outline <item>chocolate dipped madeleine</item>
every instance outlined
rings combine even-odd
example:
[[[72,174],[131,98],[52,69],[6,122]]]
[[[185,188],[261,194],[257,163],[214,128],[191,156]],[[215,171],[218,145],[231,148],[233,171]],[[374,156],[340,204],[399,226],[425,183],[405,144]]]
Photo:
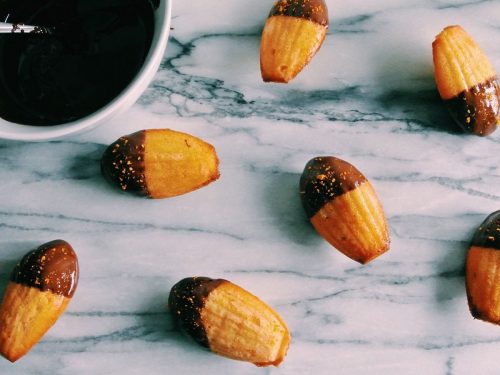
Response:
[[[275,82],[286,83],[293,79],[310,61],[320,48],[325,38],[329,24],[327,7],[324,0],[279,0],[274,3],[262,33],[260,53],[260,61],[262,78],[266,82]]]
[[[79,271],[77,257],[70,244],[62,240],[56,240],[47,243],[26,254],[13,270],[0,307],[0,354],[12,362],[14,362],[29,351],[53,325],[65,310],[75,291],[78,283]]]
[[[435,78],[439,92],[453,118],[464,131],[481,136],[486,136],[494,132],[500,123],[500,89],[495,70],[485,53],[467,33],[459,26],[448,26],[436,38],[433,44],[433,56],[435,71]]]
[[[349,163],[340,159],[330,156],[312,158],[307,164],[300,179],[300,195],[304,209],[313,226],[322,237],[337,249],[352,259],[364,264],[369,262],[388,250],[390,242],[386,218],[383,209],[371,184],[362,173]]]
[[[482,320],[496,324],[500,324],[500,210],[488,216],[477,230],[474,236],[467,254],[466,267],[466,287],[469,307],[473,317]]]
[[[286,355],[290,340],[290,335],[287,327],[281,318],[272,308],[250,293],[238,286],[226,280],[203,277],[191,277],[179,281],[171,290],[169,298],[169,308],[177,325],[197,342],[215,353],[232,359],[251,362],[258,366],[280,365]]]
[[[187,134],[167,129],[152,129],[150,130],[142,130],[120,138],[109,146],[105,151],[101,160],[101,171],[105,178],[113,185],[118,186],[121,190],[152,198],[167,198],[187,193],[200,188],[218,179],[219,175],[218,166],[219,162],[214,147],[200,139]]]

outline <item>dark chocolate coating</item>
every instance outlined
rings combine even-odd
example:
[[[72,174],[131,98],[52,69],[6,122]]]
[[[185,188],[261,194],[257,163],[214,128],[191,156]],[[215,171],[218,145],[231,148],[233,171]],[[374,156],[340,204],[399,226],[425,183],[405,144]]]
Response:
[[[324,0],[277,0],[268,17],[277,16],[288,16],[306,19],[324,26],[328,27],[329,23],[327,6]]]
[[[496,211],[488,216],[485,220],[480,226],[477,230],[473,238],[471,245],[472,246],[484,248],[491,248],[500,250],[500,211]]]
[[[0,5],[0,18],[11,22],[51,27],[55,31],[50,34],[30,33],[0,34],[0,116],[7,120],[23,124],[45,126],[55,125],[80,119],[104,107],[119,95],[129,85],[140,70],[150,49],[154,31],[155,15],[154,4],[158,1],[138,0],[1,0]]]
[[[325,157],[317,157],[309,161],[305,167],[300,180],[300,194],[303,206],[309,218],[313,217],[324,205],[345,193],[355,189],[362,183],[366,181],[364,175],[351,164],[335,157],[327,156]]]
[[[145,165],[144,160],[146,131],[143,130],[120,138],[109,146],[105,151],[101,159],[101,171],[104,177],[111,183],[118,186],[124,191],[129,191],[145,197],[148,193],[145,176]]]
[[[44,244],[32,251],[26,254],[16,266],[11,274],[10,281],[16,283],[39,289],[43,291],[47,291],[70,298],[72,297],[77,287],[79,276],[79,269],[77,257],[73,249],[70,244],[63,240],[55,240]]]
[[[486,136],[495,131],[500,122],[500,89],[498,81],[495,77],[460,93],[457,97],[444,101],[452,116],[464,131],[472,133],[481,136]]]
[[[196,342],[205,347],[209,348],[209,343],[207,338],[205,329],[201,320],[201,312],[210,293],[219,286],[229,281],[221,279],[213,279],[205,277],[190,277],[182,280],[173,286],[170,292],[168,304],[176,324],[192,337]]]

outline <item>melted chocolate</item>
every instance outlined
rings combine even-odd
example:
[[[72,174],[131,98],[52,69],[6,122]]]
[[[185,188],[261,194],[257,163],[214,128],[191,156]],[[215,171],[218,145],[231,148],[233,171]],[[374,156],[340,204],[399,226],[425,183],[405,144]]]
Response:
[[[210,293],[219,286],[228,281],[221,279],[213,279],[205,277],[192,277],[183,279],[172,287],[169,298],[169,307],[173,315],[175,322],[197,342],[201,345],[209,348],[209,345],[205,329],[201,320],[201,312]]]
[[[9,15],[8,22],[30,24],[54,28],[51,34],[29,33],[1,34],[0,39],[0,117],[17,123],[35,125],[54,125],[76,120],[95,112],[109,103],[123,91],[139,71],[151,46],[154,24],[154,6],[149,0],[48,0],[41,2],[37,0],[2,0],[0,4],[0,16],[3,20]]]
[[[324,205],[345,193],[355,189],[367,179],[352,165],[340,159],[328,156],[326,157],[316,157],[308,162],[302,174],[300,181],[300,195],[304,209],[309,218],[313,217]]]
[[[327,27],[329,23],[327,6],[324,0],[280,0],[275,2],[275,3],[268,17],[277,16],[288,16],[292,17],[303,18]]]
[[[10,280],[15,283],[21,284],[39,289],[43,291],[50,291],[55,294],[62,295],[66,297],[72,297],[77,287],[79,275],[79,270],[77,257],[70,244],[62,240],[55,240],[42,245],[36,249],[26,254],[14,269],[11,275]]]
[[[488,216],[478,229],[475,234],[472,241],[471,246],[486,248],[490,248],[500,250],[500,211],[496,211]]]
[[[124,191],[129,191],[144,196],[148,195],[146,183],[144,157],[145,146],[144,146],[146,131],[139,131],[130,135],[122,137],[110,145],[105,151],[101,160],[101,171],[105,178],[111,183],[118,186]]]
[[[500,122],[500,89],[498,80],[494,77],[461,93],[452,99],[444,100],[452,116],[464,131],[472,133],[481,136],[486,136],[495,131]]]

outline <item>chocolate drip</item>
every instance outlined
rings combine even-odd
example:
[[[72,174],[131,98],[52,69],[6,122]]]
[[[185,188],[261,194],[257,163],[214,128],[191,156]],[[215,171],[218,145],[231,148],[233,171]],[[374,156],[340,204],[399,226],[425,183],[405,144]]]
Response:
[[[480,136],[486,136],[495,131],[500,122],[500,89],[498,81],[495,77],[464,91],[454,98],[445,101],[445,102],[452,116],[464,131],[476,134]]]
[[[475,234],[472,241],[471,246],[486,248],[491,248],[500,250],[500,211],[496,211],[488,216],[478,229]]]
[[[130,191],[143,196],[148,195],[145,174],[145,167],[144,158],[145,148],[144,144],[146,136],[146,132],[142,130],[127,136],[122,137],[110,145],[105,151],[101,160],[101,169],[102,173],[107,180],[114,184],[118,184],[123,191]]]
[[[366,181],[366,179],[361,172],[352,165],[338,158],[328,156],[326,157],[316,157],[308,162],[302,174],[300,181],[300,194],[303,206],[309,218],[313,217],[324,205],[345,193],[355,189],[362,183]]]
[[[79,275],[79,270],[77,257],[70,244],[63,240],[55,240],[42,245],[36,249],[26,254],[16,266],[11,274],[10,281],[39,289],[43,291],[49,291],[67,297],[72,297],[77,287]]]
[[[192,277],[183,279],[173,286],[170,293],[168,305],[173,315],[175,322],[197,342],[201,345],[209,348],[209,344],[205,329],[201,320],[201,312],[210,293],[219,286],[228,281],[221,279],[213,279],[205,277]]]
[[[328,10],[324,0],[280,0],[275,2],[275,3],[268,17],[277,16],[287,16],[303,18],[327,27],[329,23],[328,16]]]

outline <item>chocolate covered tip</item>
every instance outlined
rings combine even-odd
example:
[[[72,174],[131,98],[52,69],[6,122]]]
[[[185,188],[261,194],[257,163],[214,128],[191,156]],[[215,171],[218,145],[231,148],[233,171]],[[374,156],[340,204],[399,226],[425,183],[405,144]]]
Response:
[[[362,183],[366,181],[365,176],[355,167],[351,164],[343,160],[330,156],[324,156],[314,158],[307,163],[300,179],[300,195],[303,206],[309,218],[313,217],[324,205],[347,192],[355,189]]]
[[[326,27],[329,25],[328,10],[324,0],[277,0],[275,3],[268,17],[277,16],[287,16],[301,18],[317,23]]]
[[[500,124],[500,87],[496,76],[495,76],[462,92],[453,98],[444,101],[455,122],[465,131],[481,136],[486,136],[494,132]]]
[[[110,145],[104,152],[101,159],[101,171],[106,180],[114,185],[118,185],[122,191],[130,191],[143,196],[149,195],[147,189],[145,173],[144,159],[146,132],[145,129],[132,134],[121,137]]]
[[[471,246],[479,247],[484,248],[488,248],[500,250],[500,211],[496,211],[488,216],[483,222],[477,230],[472,240]]]
[[[59,239],[44,244],[26,254],[14,269],[11,275],[10,281],[39,289],[43,291],[49,291],[55,294],[62,295],[66,297],[72,297],[76,289],[78,283],[79,273],[78,259],[71,245],[65,241]]]
[[[189,277],[180,281],[172,287],[169,297],[168,305],[176,323],[197,342],[201,345],[209,348],[208,340],[205,329],[201,320],[201,312],[210,293],[219,286],[228,281],[221,279],[213,279],[206,277]]]

